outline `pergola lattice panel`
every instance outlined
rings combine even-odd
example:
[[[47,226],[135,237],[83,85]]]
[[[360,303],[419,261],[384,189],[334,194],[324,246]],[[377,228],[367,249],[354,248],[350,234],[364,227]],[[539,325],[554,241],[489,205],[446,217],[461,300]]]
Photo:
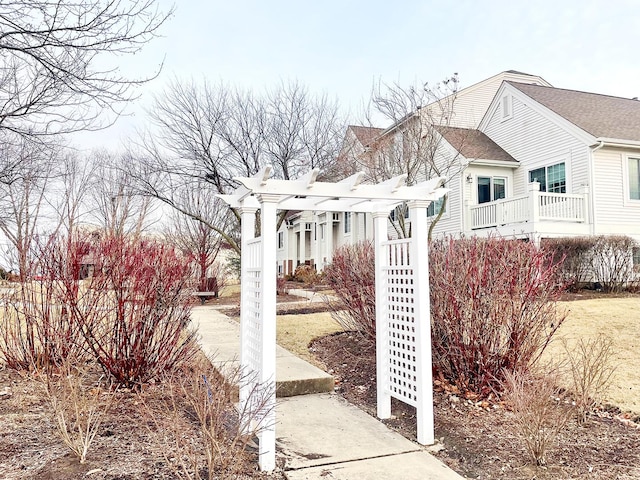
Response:
[[[250,371],[256,371],[261,367],[262,345],[262,337],[261,332],[263,319],[261,310],[260,297],[263,278],[262,275],[261,236],[247,242],[247,251],[242,254],[246,255],[247,267],[245,278],[241,279],[242,283],[243,295],[247,295],[243,298],[243,306],[246,310],[245,315],[246,322],[243,323],[242,328],[243,339],[241,357],[243,362]]]
[[[381,243],[385,251],[381,253],[388,258],[389,264],[382,269],[386,313],[382,322],[383,332],[379,332],[387,339],[388,356],[387,387],[390,395],[413,406],[417,406],[417,375],[416,350],[417,346],[416,331],[414,277],[409,255],[410,243],[409,239],[402,239]]]

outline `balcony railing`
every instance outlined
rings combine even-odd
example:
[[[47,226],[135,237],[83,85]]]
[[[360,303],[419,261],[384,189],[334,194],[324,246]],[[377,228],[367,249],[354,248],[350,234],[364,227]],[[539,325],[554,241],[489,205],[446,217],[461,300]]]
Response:
[[[521,196],[470,206],[470,226],[471,230],[521,223],[546,221],[584,223],[588,220],[586,195],[577,194],[548,193],[539,191],[539,184],[533,182],[530,186],[528,194]]]

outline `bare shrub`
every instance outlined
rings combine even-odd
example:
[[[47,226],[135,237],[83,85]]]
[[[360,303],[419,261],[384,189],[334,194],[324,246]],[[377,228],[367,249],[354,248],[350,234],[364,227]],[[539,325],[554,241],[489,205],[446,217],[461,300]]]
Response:
[[[591,267],[595,278],[602,286],[603,291],[611,293],[617,293],[623,291],[627,286],[632,285],[635,279],[635,274],[633,266],[633,249],[638,246],[636,241],[627,236],[603,236],[596,237],[591,254]]]
[[[59,373],[55,374],[50,371],[45,375],[45,390],[53,412],[57,432],[65,444],[78,458],[81,463],[85,463],[90,447],[103,422],[106,415],[115,403],[116,397],[111,384],[101,376],[95,381],[90,380],[94,375],[86,365],[81,366],[73,365],[69,360],[62,364]]]
[[[323,270],[327,282],[333,290],[338,301],[327,302],[331,310],[332,317],[347,331],[356,331],[375,342],[376,325],[375,300],[375,257],[372,242],[365,241],[354,245],[346,245],[339,248],[334,252],[332,263]]]
[[[276,294],[278,295],[285,294],[287,293],[287,289],[286,284],[287,286],[287,281],[285,277],[278,276],[276,279]]]
[[[584,285],[593,280],[593,274],[591,268],[591,263],[592,251],[595,241],[595,237],[591,236],[584,236],[582,237],[567,237],[543,239],[542,244],[543,248],[550,252],[553,263],[561,264],[560,272],[567,289],[571,291],[576,291]]]
[[[564,429],[572,415],[571,403],[567,401],[562,390],[558,387],[559,375],[557,370],[553,369],[542,375],[535,375],[528,373],[504,371],[504,398],[510,405],[514,414],[514,431],[521,438],[536,464],[542,466],[546,464],[546,454],[553,448],[557,435]]]
[[[161,387],[165,392],[165,402],[153,405],[145,404],[153,420],[155,434],[167,447],[167,461],[179,478],[198,479],[234,478],[255,469],[250,463],[256,458],[254,437],[266,426],[257,421],[259,411],[263,414],[267,399],[258,387],[253,390],[247,403],[253,407],[239,412],[235,406],[239,386],[250,380],[238,367],[228,365],[221,367],[225,375],[214,368],[206,358],[200,358],[174,374],[164,378]],[[198,433],[196,439],[189,434],[194,431]]]
[[[505,372],[526,372],[538,358],[566,316],[557,310],[556,302],[563,288],[557,277],[557,265],[550,260],[549,255],[531,243],[494,238],[482,239],[455,239],[451,238],[432,242],[430,248],[432,336],[434,366],[440,374],[464,391],[471,391],[484,395],[499,391]]]
[[[579,338],[573,347],[565,340],[563,344],[568,366],[569,387],[574,396],[576,408],[576,414],[579,424],[585,424],[588,414],[601,404],[603,395],[610,384],[615,368],[611,361],[614,352],[612,339],[604,335],[600,335],[591,339]]]
[[[304,283],[306,285],[313,285],[319,282],[320,276],[313,266],[304,264],[306,265],[299,265],[296,269],[294,273],[294,280],[298,282]]]

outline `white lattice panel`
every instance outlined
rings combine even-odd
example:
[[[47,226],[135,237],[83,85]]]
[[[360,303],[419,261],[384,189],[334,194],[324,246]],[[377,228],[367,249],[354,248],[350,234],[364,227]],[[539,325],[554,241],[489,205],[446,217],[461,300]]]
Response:
[[[261,238],[256,238],[251,240],[247,243],[248,251],[242,253],[247,256],[246,258],[248,263],[246,277],[242,279],[243,285],[243,307],[245,311],[246,324],[244,325],[243,360],[243,367],[249,370],[249,372],[257,372],[261,367],[261,353],[262,337],[261,333],[262,323],[262,319],[260,305],[260,298],[262,275]]]
[[[383,335],[387,338],[388,357],[387,390],[390,395],[406,403],[415,406],[417,402],[417,366],[416,349],[417,345],[416,330],[415,305],[416,301],[414,283],[414,271],[411,265],[409,251],[410,239],[401,239],[383,243],[387,264],[382,270],[384,281],[385,318]]]

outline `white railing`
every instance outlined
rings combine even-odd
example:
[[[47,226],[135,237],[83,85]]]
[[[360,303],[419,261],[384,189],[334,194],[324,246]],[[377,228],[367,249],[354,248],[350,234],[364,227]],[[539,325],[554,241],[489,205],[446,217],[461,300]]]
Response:
[[[546,221],[583,223],[587,222],[587,204],[585,195],[540,192],[537,189],[539,184],[530,184],[530,190],[527,195],[470,206],[470,226],[472,230],[520,223]]]
[[[538,202],[539,206],[539,218],[542,220],[550,220],[576,222],[586,222],[586,216],[584,195],[571,195],[567,194],[539,192]]]
[[[475,205],[471,207],[471,221],[472,229],[484,228],[513,223],[525,222],[529,217],[529,196],[521,196],[508,199],[503,199],[493,202],[484,203],[479,205]]]

